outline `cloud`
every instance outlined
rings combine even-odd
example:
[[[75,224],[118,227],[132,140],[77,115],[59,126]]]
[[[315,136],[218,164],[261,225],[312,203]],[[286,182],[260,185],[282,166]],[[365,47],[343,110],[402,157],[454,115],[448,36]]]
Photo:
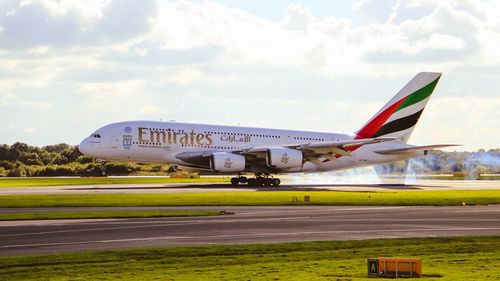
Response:
[[[161,117],[161,116],[166,114],[167,112],[165,106],[151,105],[148,105],[141,107],[140,110],[141,113],[148,118],[152,118],[153,116],[157,116]]]
[[[129,81],[124,81],[105,83],[85,83],[78,86],[77,92],[88,95],[92,100],[101,101],[106,100],[110,101],[114,101],[126,99],[132,96],[140,95],[143,91],[143,86],[145,85],[145,81],[141,80],[127,80]]]
[[[0,48],[11,50],[31,49],[41,46],[73,47],[92,46],[115,43],[134,38],[148,32],[150,27],[149,20],[155,8],[155,1],[71,1],[33,0],[31,1],[22,1],[18,5],[7,7],[12,10],[0,12],[0,25],[2,29],[0,36]]]
[[[445,143],[455,143],[462,144],[465,149],[492,148],[498,148],[498,136],[500,136],[500,129],[497,124],[500,114],[497,108],[500,108],[500,97],[464,96],[466,97],[436,97],[432,99],[427,106],[416,130],[416,135],[411,139],[417,143],[425,144],[429,142],[428,139],[438,142]]]
[[[27,127],[29,128],[25,128],[24,131],[25,132],[29,134],[32,134],[36,132],[36,129],[32,127]]]
[[[297,4],[293,4],[286,7],[283,19],[281,25],[283,28],[292,30],[303,31],[307,32],[310,25],[314,22],[314,17],[311,11],[307,7]]]
[[[357,18],[366,23],[383,23],[389,20],[391,15],[394,11],[398,2],[397,0],[361,0],[354,3],[352,8]]]
[[[32,110],[39,111],[43,111],[49,109],[53,106],[53,104],[49,102],[44,102],[26,101],[19,101],[17,104],[22,107],[26,107]]]

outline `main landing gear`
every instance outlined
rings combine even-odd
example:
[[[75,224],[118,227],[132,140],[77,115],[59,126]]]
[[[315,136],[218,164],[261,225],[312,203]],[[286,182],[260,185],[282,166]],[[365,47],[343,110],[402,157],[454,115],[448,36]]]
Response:
[[[279,186],[281,182],[279,178],[274,178],[272,177],[268,174],[256,174],[256,178],[248,178],[240,175],[236,177],[231,178],[231,183],[234,187],[241,183],[243,184],[247,183],[249,186],[256,187],[260,187],[265,186],[269,187],[274,186],[272,187],[277,187]]]
[[[106,161],[98,161],[100,165],[100,170],[99,172],[100,176],[104,176],[103,177],[107,176],[106,165]]]

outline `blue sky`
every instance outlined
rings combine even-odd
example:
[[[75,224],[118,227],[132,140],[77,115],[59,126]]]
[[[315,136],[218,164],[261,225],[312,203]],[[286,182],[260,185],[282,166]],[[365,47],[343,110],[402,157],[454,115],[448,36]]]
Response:
[[[328,131],[355,131],[361,126],[410,79],[420,71],[443,71],[442,78],[410,140],[414,144],[461,143],[463,150],[498,148],[500,141],[500,52],[500,1],[363,0],[351,1],[201,1],[124,1],[108,0],[70,1],[40,0],[12,1],[0,0],[0,118],[1,143],[25,142],[34,145],[61,143],[75,144],[104,124],[124,120],[147,119]]]

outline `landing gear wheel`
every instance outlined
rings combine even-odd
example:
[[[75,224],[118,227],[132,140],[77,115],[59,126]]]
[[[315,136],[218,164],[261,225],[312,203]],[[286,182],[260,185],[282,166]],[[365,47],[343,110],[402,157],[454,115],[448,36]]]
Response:
[[[239,183],[245,184],[245,182],[246,184],[248,180],[247,177],[239,177]]]
[[[257,177],[256,180],[256,185],[260,187],[265,186],[265,178],[261,177]]]
[[[267,187],[271,187],[273,184],[273,179],[269,178],[264,178],[264,185]]]
[[[247,182],[249,186],[253,187],[257,186],[257,180],[254,178],[249,178]]]
[[[233,186],[237,186],[239,184],[240,180],[239,178],[234,177],[232,178],[231,179],[231,183]]]
[[[272,186],[277,187],[279,186],[281,182],[280,179],[276,178],[272,179]]]
[[[100,176],[104,176],[103,177],[107,176],[106,166],[106,162],[104,161],[100,161],[100,173],[99,171]]]

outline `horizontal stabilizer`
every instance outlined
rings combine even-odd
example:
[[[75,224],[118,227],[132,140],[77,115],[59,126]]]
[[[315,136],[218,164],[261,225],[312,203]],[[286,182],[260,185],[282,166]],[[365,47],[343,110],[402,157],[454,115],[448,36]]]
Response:
[[[424,151],[437,149],[446,147],[457,146],[461,146],[457,144],[439,144],[437,145],[416,146],[403,147],[403,148],[390,149],[375,151],[376,153],[384,155],[404,154],[419,151]]]

